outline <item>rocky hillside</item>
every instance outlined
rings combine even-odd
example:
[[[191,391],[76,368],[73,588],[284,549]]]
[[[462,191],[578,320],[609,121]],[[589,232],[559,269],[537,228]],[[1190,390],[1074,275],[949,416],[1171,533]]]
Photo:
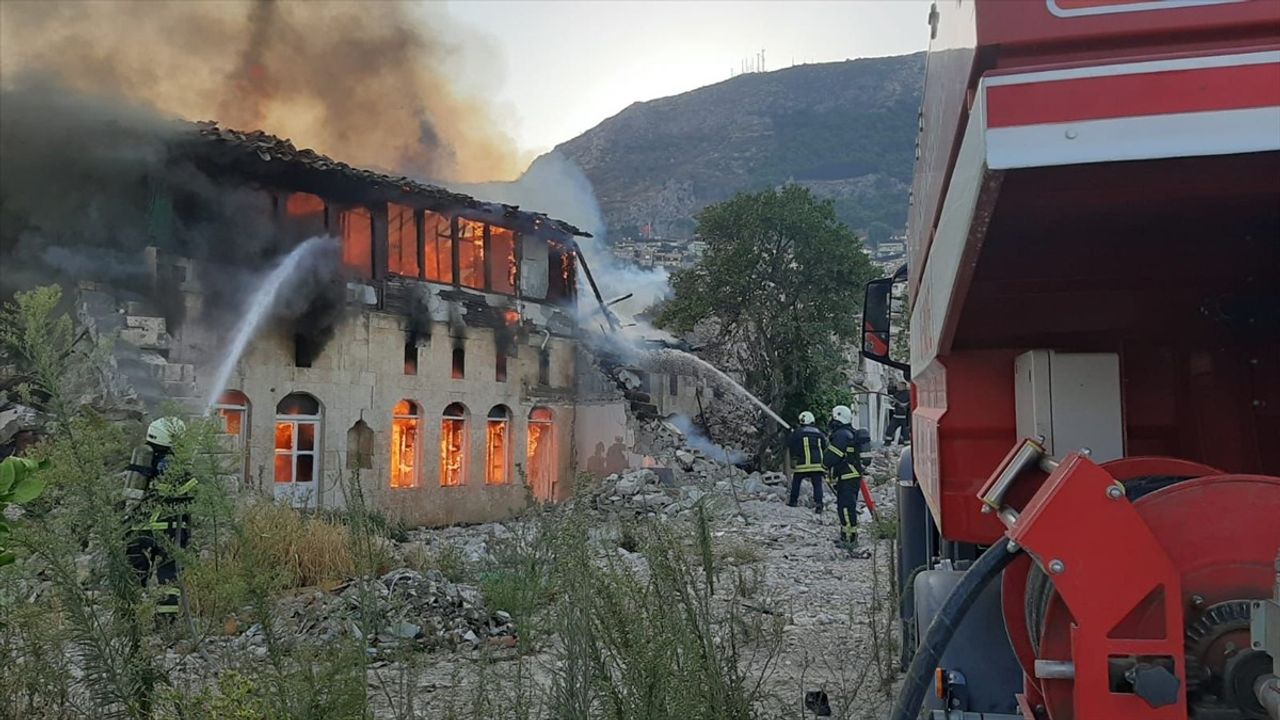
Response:
[[[555,148],[580,166],[594,186],[611,237],[629,236],[651,221],[657,234],[678,237],[691,233],[698,210],[742,190],[756,190],[793,180],[808,186],[821,196],[834,199],[840,216],[854,228],[876,240],[904,228],[925,57],[920,54],[799,66],[771,72],[748,74],[675,96],[634,104],[589,131]]]

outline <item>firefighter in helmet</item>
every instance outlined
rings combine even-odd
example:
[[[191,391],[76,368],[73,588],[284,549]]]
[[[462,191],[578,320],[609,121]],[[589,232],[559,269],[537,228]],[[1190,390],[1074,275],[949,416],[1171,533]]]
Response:
[[[837,514],[840,530],[837,543],[851,551],[855,551],[857,538],[857,498],[861,488],[862,476],[862,463],[856,434],[852,426],[852,411],[848,406],[838,405],[833,408],[828,442],[824,454],[825,463],[835,484]],[[869,557],[868,553],[864,550],[855,552],[857,557]]]
[[[824,453],[823,446],[827,443],[824,434],[814,425],[816,416],[811,412],[805,411],[799,414],[799,427],[792,432],[788,444],[792,474],[788,505],[793,507],[797,505],[802,484],[807,479],[812,482],[816,513],[820,515],[823,509],[823,485],[825,477]]]
[[[131,565],[144,585],[153,572],[162,590],[162,596],[157,607],[157,614],[174,616],[179,610],[181,592],[177,584],[178,570],[174,549],[185,548],[189,542],[190,506],[198,480],[170,471],[169,467],[175,442],[185,429],[185,423],[177,417],[163,417],[152,422],[147,429],[145,444],[135,449],[125,476],[124,498],[127,517],[130,525],[126,552]]]
[[[900,443],[905,445],[911,443],[910,402],[911,402],[909,385],[904,381],[899,381],[894,384],[891,395],[892,401],[891,415],[889,421],[886,425],[884,441],[885,446],[893,444],[896,437],[900,431]]]

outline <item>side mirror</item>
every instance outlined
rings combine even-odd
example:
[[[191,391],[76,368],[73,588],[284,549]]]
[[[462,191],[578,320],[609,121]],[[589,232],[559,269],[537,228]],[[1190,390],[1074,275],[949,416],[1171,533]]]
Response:
[[[910,370],[908,359],[905,355],[906,342],[905,323],[900,323],[896,328],[893,321],[895,317],[903,318],[905,309],[905,273],[899,272],[892,277],[871,281],[866,286],[863,311],[863,332],[862,355],[868,359],[902,371],[909,378]]]

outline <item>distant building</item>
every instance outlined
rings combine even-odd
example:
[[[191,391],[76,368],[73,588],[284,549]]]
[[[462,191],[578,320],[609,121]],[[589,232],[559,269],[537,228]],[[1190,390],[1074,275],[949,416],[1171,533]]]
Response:
[[[671,272],[692,266],[701,258],[706,249],[706,241],[694,239],[690,240],[646,237],[636,238],[626,237],[613,244],[613,255],[619,259],[646,269],[661,268]]]
[[[905,235],[895,235],[884,241],[879,244],[874,254],[874,258],[878,260],[890,260],[902,258],[905,254],[906,248],[906,239]]]

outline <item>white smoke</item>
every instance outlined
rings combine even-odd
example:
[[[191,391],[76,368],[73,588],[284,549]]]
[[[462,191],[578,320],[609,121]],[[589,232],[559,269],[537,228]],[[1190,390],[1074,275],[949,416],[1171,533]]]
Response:
[[[608,248],[605,223],[590,181],[578,166],[559,152],[554,151],[538,158],[517,181],[466,186],[460,189],[488,200],[520,206],[525,209],[539,211],[572,224],[592,234],[592,238],[579,238],[578,242],[605,301],[610,302],[628,294],[632,296],[608,308],[624,327],[622,333],[630,345],[647,338],[671,339],[668,334],[651,326],[637,317],[670,293],[670,278],[665,268],[646,269],[618,260]],[[579,314],[585,328],[608,326],[583,272],[579,272]]]
[[[685,436],[687,445],[692,448],[698,450],[711,459],[719,461],[727,457],[730,464],[743,464],[747,459],[747,455],[739,450],[731,450],[716,444],[701,431],[688,417],[676,414],[666,420],[679,429]]]

